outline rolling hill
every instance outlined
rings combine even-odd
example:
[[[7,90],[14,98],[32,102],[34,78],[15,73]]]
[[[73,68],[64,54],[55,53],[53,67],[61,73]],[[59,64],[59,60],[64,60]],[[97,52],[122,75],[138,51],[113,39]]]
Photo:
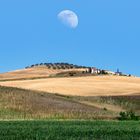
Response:
[[[133,109],[139,116],[140,114],[140,109],[139,111],[140,104],[139,99],[140,101],[140,96],[137,95],[133,96],[100,96],[96,97],[96,96],[91,97],[69,96],[64,96],[57,94],[51,94],[46,92],[42,92],[30,90],[26,90],[17,88],[0,86],[0,119],[17,119],[70,119],[115,119],[119,116],[119,112],[122,111]]]
[[[84,104],[86,103],[81,103],[77,100],[70,97],[47,93],[48,92],[40,92],[29,90],[25,90],[17,88],[6,87],[0,86],[0,119],[41,119],[45,118],[56,119],[80,119],[105,118],[111,118],[115,117],[116,111],[112,112],[113,111],[107,111],[102,108],[97,107],[92,105]]]
[[[26,89],[41,91],[52,93],[57,93],[65,95],[82,96],[112,96],[131,95],[140,95],[140,78],[129,77],[115,76],[87,76],[85,77],[70,77],[52,78],[36,79],[32,80],[28,80],[10,81],[0,82],[0,85],[6,86],[15,87]]]
[[[86,68],[82,67],[67,67],[61,67],[55,64],[52,68],[45,65],[33,66],[27,68],[6,73],[0,75],[0,119],[34,119],[45,118],[78,119],[114,119],[118,116],[121,111],[126,111],[131,110],[135,111],[140,116],[140,78],[134,77],[121,76],[109,75],[101,75],[83,74]]]
[[[34,79],[45,78],[57,75],[58,74],[72,72],[70,71],[75,72],[80,72],[80,73],[86,68],[75,68],[63,69],[59,69],[49,68],[45,66],[38,66],[34,67],[31,67],[19,70],[17,70],[13,71],[0,74],[0,81],[4,81],[19,80]]]

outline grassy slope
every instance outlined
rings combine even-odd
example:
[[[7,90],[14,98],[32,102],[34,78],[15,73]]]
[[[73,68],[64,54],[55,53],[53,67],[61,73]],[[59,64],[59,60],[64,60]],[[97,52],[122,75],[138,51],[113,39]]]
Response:
[[[0,122],[0,139],[9,140],[35,140],[33,139],[40,140],[97,140],[113,140],[111,139],[118,140],[133,140],[131,139],[139,140],[140,136],[140,122],[127,122],[101,121],[10,121],[6,122]]]
[[[103,107],[111,111],[115,111],[119,113],[121,111],[128,111],[132,110],[132,111],[136,112],[137,115],[140,115],[140,96],[138,95],[133,95],[129,96],[103,96],[93,97],[95,96],[91,97],[92,96],[88,97],[75,97],[72,99],[88,105],[92,105],[96,107],[100,107],[99,108]]]
[[[0,119],[43,119],[47,118],[56,119],[95,119],[93,118],[100,119],[113,119],[117,117],[120,111],[132,109],[137,113],[140,114],[139,110],[140,106],[140,101],[139,103],[140,96],[130,97],[126,96],[122,97],[94,97],[96,96],[90,97],[68,96],[61,95],[57,94],[51,94],[44,92],[40,92],[8,87],[4,87],[0,86]]]
[[[48,118],[52,118],[57,119],[55,118],[68,119],[79,119],[106,118],[110,117],[113,113],[114,112],[106,111],[102,108],[98,108],[93,106],[86,105],[73,100],[72,99],[68,97],[64,97],[57,95],[46,93],[20,89],[16,88],[6,87],[1,87],[0,85],[0,119],[33,119]]]

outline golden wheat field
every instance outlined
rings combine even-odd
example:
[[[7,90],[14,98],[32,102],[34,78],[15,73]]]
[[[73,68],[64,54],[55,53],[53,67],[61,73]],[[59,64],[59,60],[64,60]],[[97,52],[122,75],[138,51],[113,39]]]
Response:
[[[84,77],[71,77],[51,78],[38,79],[30,80],[26,80],[10,81],[0,82],[0,85],[5,86],[16,87],[26,89],[36,90],[39,91],[43,91],[51,93],[56,93],[66,95],[86,96],[111,96],[130,95],[140,95],[140,78],[131,77],[115,76],[86,76]]]
[[[9,80],[25,79],[30,79],[34,78],[32,79],[36,78],[34,79],[41,78],[46,78],[50,76],[53,76],[59,73],[74,71],[80,71],[78,72],[85,70],[83,69],[75,69],[77,68],[73,69],[48,69],[48,68],[44,66],[39,66],[41,67],[37,67],[25,69],[17,70],[13,71],[0,74],[0,81],[4,80],[8,80],[11,81]]]

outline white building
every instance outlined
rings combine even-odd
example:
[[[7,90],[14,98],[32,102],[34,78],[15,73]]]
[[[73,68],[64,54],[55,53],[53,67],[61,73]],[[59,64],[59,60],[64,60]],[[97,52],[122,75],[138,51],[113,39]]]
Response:
[[[94,67],[90,67],[92,68],[88,68],[86,72],[88,73],[95,74],[99,74],[101,70],[98,69]]]

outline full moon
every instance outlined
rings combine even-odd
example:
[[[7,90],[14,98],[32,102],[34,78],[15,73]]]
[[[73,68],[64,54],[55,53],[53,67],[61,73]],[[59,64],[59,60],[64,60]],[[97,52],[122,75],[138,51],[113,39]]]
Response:
[[[76,28],[78,25],[78,16],[76,15],[77,14],[70,10],[65,10],[61,11],[58,15],[58,19],[65,25],[71,28]]]

